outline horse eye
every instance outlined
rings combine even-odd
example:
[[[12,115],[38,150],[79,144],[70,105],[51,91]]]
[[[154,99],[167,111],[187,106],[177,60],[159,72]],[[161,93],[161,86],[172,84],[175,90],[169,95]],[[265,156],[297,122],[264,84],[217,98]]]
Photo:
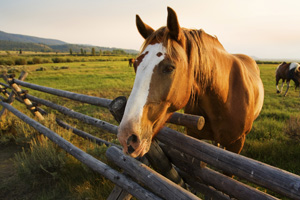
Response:
[[[164,73],[170,73],[174,71],[175,67],[176,66],[171,65],[168,65],[164,66],[164,67],[162,71]]]

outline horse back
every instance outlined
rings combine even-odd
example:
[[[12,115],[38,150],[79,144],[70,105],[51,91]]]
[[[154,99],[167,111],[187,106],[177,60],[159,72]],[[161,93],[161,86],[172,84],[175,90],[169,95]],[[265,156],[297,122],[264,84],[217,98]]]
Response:
[[[263,85],[262,81],[260,77],[260,70],[256,62],[250,57],[246,55],[240,54],[235,54],[234,57],[238,60],[240,60],[235,63],[240,67],[238,68],[243,68],[240,70],[245,72],[240,76],[244,76],[241,81],[244,86],[244,87],[248,92],[248,100],[250,104],[247,106],[253,105],[253,111],[254,119],[252,120],[256,119],[260,112],[262,108],[264,96],[264,92]]]
[[[242,64],[243,65],[244,65],[247,70],[250,74],[251,75],[255,77],[260,76],[260,71],[258,66],[255,61],[256,60],[254,60],[250,57],[246,55],[242,54],[234,54],[233,56],[240,60]]]
[[[203,131],[198,132],[194,130],[189,130],[188,134],[198,138],[211,139],[225,146],[238,139],[243,135],[248,133],[251,129],[253,122],[261,111],[264,97],[264,91],[262,82],[260,78],[260,71],[255,61],[251,58],[245,55],[240,54],[236,55],[227,54],[223,59],[215,62],[217,69],[213,70],[215,72],[213,84],[206,89],[205,93],[197,98],[198,102],[194,105],[186,105],[185,112],[187,113],[205,116],[206,122]]]
[[[277,68],[275,73],[276,75],[276,81],[279,81],[281,79],[286,80],[284,79],[288,79],[288,76],[290,63],[289,63],[284,62],[280,64]]]

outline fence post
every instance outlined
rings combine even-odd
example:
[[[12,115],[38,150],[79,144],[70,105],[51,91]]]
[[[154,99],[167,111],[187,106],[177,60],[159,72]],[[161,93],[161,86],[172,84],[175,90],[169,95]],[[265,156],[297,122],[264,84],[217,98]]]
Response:
[[[122,96],[120,96],[116,98],[109,104],[108,108],[110,112],[113,116],[115,120],[119,123],[121,122],[124,112],[127,100],[126,97]],[[107,200],[130,200],[132,197],[132,195],[125,190],[120,187],[116,185],[115,186],[113,190],[110,194]]]
[[[156,140],[153,140],[149,152],[145,155],[154,169],[166,177],[170,179],[170,180],[184,188],[186,188],[186,186],[184,182],[170,162],[169,160],[163,152],[158,143]],[[120,96],[113,100],[109,106],[108,106],[111,113],[114,117],[116,121],[120,123],[122,119],[127,101],[126,97],[122,96]]]
[[[44,118],[40,112],[38,111],[36,106],[32,104],[32,102],[26,97],[27,91],[22,90],[14,81],[14,75],[9,75],[8,77],[4,75],[3,74],[3,79],[8,83],[13,90],[16,95],[21,98],[26,105],[33,114],[39,118],[39,120],[44,120]],[[22,73],[20,76],[21,79],[24,79],[26,77],[26,73]]]
[[[10,87],[9,86],[4,84],[3,83],[4,89],[1,84],[0,87],[0,91],[9,99],[5,100],[5,99],[2,100],[10,104],[11,105],[15,99],[16,97],[14,93],[13,92],[9,93],[8,93],[6,89]],[[24,71],[22,71],[19,77],[19,80],[23,80],[27,77],[28,73]],[[6,115],[7,111],[6,113],[6,108],[2,107],[4,108],[0,111],[0,117],[2,117],[2,115]]]
[[[8,99],[5,99],[2,97],[5,102],[10,104],[10,106],[13,102],[15,98],[15,94],[12,92],[11,92],[8,97]],[[5,116],[7,113],[7,111],[5,107],[4,106],[0,112],[0,117]],[[8,94],[7,91],[6,94]]]
[[[123,154],[121,150],[115,147],[110,147],[106,152],[107,158],[126,171],[131,177],[145,185],[149,188],[156,194],[164,199],[185,199],[190,200],[195,199],[199,200],[199,198],[190,192],[181,187],[165,177],[147,166],[143,164],[131,157]]]

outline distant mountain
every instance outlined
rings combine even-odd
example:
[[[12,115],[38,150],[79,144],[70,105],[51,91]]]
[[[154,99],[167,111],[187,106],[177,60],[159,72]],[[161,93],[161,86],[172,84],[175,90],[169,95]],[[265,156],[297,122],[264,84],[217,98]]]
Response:
[[[26,51],[43,52],[50,52],[55,51],[50,47],[48,46],[43,44],[33,43],[19,42],[4,40],[0,40],[0,50],[13,51],[17,51],[21,50]]]
[[[100,50],[103,51],[107,51],[122,50],[127,53],[132,54],[136,54],[139,52],[135,50],[125,49],[116,48],[102,47],[89,45],[71,44],[65,44],[63,45],[49,45],[53,50],[63,52],[69,52],[71,48],[73,52],[81,52],[81,48],[84,51],[91,52],[92,48],[95,48],[95,51],[99,52]]]
[[[137,54],[138,52],[139,51],[129,49],[111,48],[88,45],[70,44],[63,41],[52,39],[48,39],[30,36],[24,35],[7,33],[2,31],[0,31],[0,50],[8,50],[17,51],[21,49],[24,51],[31,51],[52,52],[50,51],[59,52],[69,52],[71,48],[74,53],[79,52],[81,52],[81,49],[87,52],[91,52],[92,48],[95,48],[95,51],[107,51],[122,50],[127,53],[132,54]]]
[[[0,40],[11,41],[16,42],[33,43],[37,43],[49,45],[61,45],[66,44],[68,43],[58,40],[52,39],[48,39],[36,37],[23,35],[17,34],[5,33],[7,32],[0,31]]]

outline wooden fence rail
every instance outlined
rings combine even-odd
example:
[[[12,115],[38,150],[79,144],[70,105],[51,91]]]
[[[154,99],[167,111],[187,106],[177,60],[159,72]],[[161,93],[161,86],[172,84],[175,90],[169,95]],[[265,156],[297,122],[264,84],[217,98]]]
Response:
[[[161,199],[161,198],[149,191],[145,189],[138,184],[109,166],[86,153],[72,144],[61,137],[57,134],[41,124],[30,118],[13,107],[7,103],[0,101],[0,105],[1,105],[7,109],[23,121],[31,126],[43,134],[67,152],[86,165],[95,171],[101,174],[114,183],[118,185],[135,196],[140,199],[150,200],[155,199]]]
[[[116,134],[116,126],[110,124],[105,122],[101,124],[101,120],[96,119],[73,111],[67,108],[55,104],[46,100],[40,99],[36,97],[27,94],[24,97],[33,99],[35,104],[36,103],[43,104],[47,106],[55,109],[67,115],[80,119],[85,122],[93,125],[100,128],[105,129],[105,130]],[[160,171],[165,172],[168,177],[172,180],[173,178],[175,182],[177,180],[181,182],[178,174],[176,170],[172,170],[172,166],[171,168],[164,168],[167,170],[162,170]],[[121,106],[125,107],[124,101],[123,102],[122,100],[121,105],[119,99],[125,99],[123,98],[118,98],[110,102],[109,109],[112,113],[112,114],[116,114],[116,111],[120,112],[117,107],[116,109],[114,105],[118,105],[118,101]],[[191,118],[193,122],[193,118],[199,119],[198,118],[200,117],[194,116],[188,116],[181,114],[180,114],[176,116],[179,117],[184,117],[184,120],[176,119],[179,123],[184,124],[185,118]],[[84,135],[84,137],[91,138],[91,136],[86,134],[79,130],[73,129],[72,127],[72,131],[76,134],[81,136]],[[149,151],[149,152],[146,157],[151,157],[150,153],[151,155],[157,155],[157,151]],[[7,82],[11,85],[16,85],[15,81],[8,80]],[[11,87],[17,95],[21,94],[21,92],[17,92],[15,91],[15,87]],[[119,121],[122,120],[116,118],[118,116],[114,115],[114,116],[118,122]],[[100,140],[99,138],[96,142],[98,141],[101,143],[103,142],[98,140]],[[152,166],[156,166],[153,163],[152,164]],[[120,118],[123,115],[119,115]],[[156,159],[152,158],[152,161]],[[63,126],[66,127],[65,123]],[[174,174],[175,171],[177,175]],[[55,89],[52,90],[55,91]],[[44,110],[43,113],[45,113]],[[159,162],[154,163],[155,164]],[[160,164],[162,164],[161,161]],[[168,165],[171,166],[171,164]],[[104,143],[107,144],[109,143]]]
[[[108,108],[108,107],[111,102],[111,100],[98,97],[96,97],[80,94],[62,90],[52,88],[43,86],[41,86],[34,84],[25,82],[20,80],[14,79],[13,78],[13,82],[25,87],[40,91],[44,92],[58,96],[65,97],[73,100],[78,101],[89,104],[99,106]]]
[[[251,182],[293,199],[300,199],[300,176],[291,173],[271,166],[255,160],[230,152],[191,137],[185,135],[181,133],[165,127],[157,134],[156,139],[173,148],[220,169],[227,173],[232,174],[245,179]]]
[[[8,83],[12,84],[15,83],[25,87],[44,92],[54,95],[64,97],[72,100],[79,101],[83,103],[87,103],[93,105],[109,108],[109,107],[112,102],[112,100],[103,98],[86,95],[71,92],[42,86],[26,82],[17,79],[13,79]],[[205,121],[203,117],[201,116],[188,115],[180,113],[174,113],[174,115],[169,119],[169,123],[171,123],[188,127],[196,127],[200,130],[203,128]]]
[[[198,167],[201,165],[201,161],[187,154],[183,154],[182,152],[172,148],[169,146],[162,145],[163,150],[170,159],[173,164],[177,167],[180,175],[185,179],[187,183],[193,187],[197,188],[198,186],[194,184],[200,183],[214,187],[216,189],[237,199],[260,200],[265,200],[278,199],[274,197],[238,181],[220,173],[207,167]],[[220,197],[216,198],[220,200]]]
[[[139,162],[130,156],[124,155],[120,149],[114,147],[110,147],[106,153],[107,157],[133,177],[138,181],[142,183],[151,189],[155,193],[165,199],[176,199],[180,200],[185,199],[197,200],[200,199],[190,192],[179,186],[143,164]]]
[[[80,120],[86,123],[102,129],[108,131],[112,133],[117,134],[117,131],[118,127],[114,125],[96,118],[91,117],[75,111],[70,109],[63,106],[58,105],[50,101],[38,98],[34,96],[27,94],[27,98],[35,102],[46,106],[56,110],[66,115]]]
[[[75,134],[83,138],[88,140],[93,141],[97,144],[99,145],[103,145],[103,144],[107,146],[117,146],[117,145],[99,138],[92,135],[84,131],[78,129],[68,124],[61,120],[56,117],[55,121],[56,121],[58,125],[68,130],[70,130]],[[43,115],[48,115],[48,113],[42,109],[40,108],[38,108],[38,111]],[[120,146],[119,148],[121,148]]]

